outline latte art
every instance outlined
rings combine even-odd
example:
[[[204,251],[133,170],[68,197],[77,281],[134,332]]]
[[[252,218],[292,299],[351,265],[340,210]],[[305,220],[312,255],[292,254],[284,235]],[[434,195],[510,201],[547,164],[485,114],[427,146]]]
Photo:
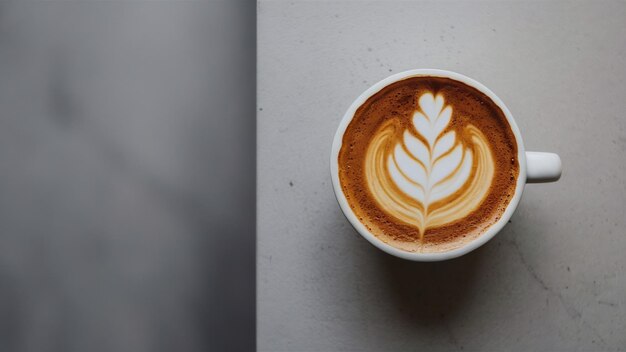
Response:
[[[353,213],[370,232],[386,243],[407,251],[440,252],[460,247],[481,235],[501,217],[515,192],[519,172],[517,142],[506,117],[500,108],[482,92],[461,82],[441,77],[419,76],[392,83],[370,97],[358,108],[344,132],[338,158],[339,183]]]
[[[467,141],[462,141],[454,130],[446,131],[451,121],[453,110],[451,106],[444,106],[445,100],[442,95],[435,96],[431,93],[424,93],[419,99],[420,110],[416,111],[412,118],[412,126],[402,132],[400,140],[394,141],[393,133],[388,133],[388,129],[396,129],[392,126],[384,126],[371,143],[365,157],[365,169],[367,182],[373,196],[382,208],[398,219],[419,229],[421,239],[427,227],[442,225],[464,217],[471,212],[480,204],[487,193],[494,171],[494,162],[486,138],[476,127],[469,125],[464,128]],[[391,150],[386,147],[391,144],[396,144]]]

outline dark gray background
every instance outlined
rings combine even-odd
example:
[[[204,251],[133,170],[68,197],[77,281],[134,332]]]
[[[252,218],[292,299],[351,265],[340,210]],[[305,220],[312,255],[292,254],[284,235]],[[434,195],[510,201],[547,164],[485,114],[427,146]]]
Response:
[[[0,1],[0,351],[217,351],[254,349],[254,334],[255,50],[255,3],[251,1],[167,2],[45,2],[13,3]]]

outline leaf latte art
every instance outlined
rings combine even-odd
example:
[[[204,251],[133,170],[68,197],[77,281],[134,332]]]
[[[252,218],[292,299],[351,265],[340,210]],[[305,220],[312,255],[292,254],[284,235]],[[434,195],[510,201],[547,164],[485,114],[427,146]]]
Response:
[[[452,106],[446,106],[443,95],[435,96],[431,93],[425,93],[419,99],[419,110],[415,112],[412,118],[412,128],[404,130],[399,140],[394,140],[393,126],[384,126],[372,140],[365,157],[365,169],[367,182],[374,197],[384,209],[399,220],[417,227],[422,238],[426,228],[443,225],[465,216],[479,206],[488,191],[494,171],[494,162],[486,138],[478,129],[471,125],[465,126],[465,132],[471,144],[467,145],[458,139],[455,130],[446,131],[451,122],[453,111]]]

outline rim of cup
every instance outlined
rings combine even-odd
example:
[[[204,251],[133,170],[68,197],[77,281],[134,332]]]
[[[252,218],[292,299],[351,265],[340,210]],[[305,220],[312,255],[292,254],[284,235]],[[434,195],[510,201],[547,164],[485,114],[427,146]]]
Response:
[[[494,237],[508,222],[518,205],[526,182],[526,165],[525,150],[520,131],[513,116],[506,106],[498,96],[481,83],[464,75],[450,71],[438,69],[414,69],[392,75],[378,82],[359,95],[350,106],[344,115],[335,134],[332,146],[330,164],[331,177],[334,191],[342,212],[359,234],[376,247],[391,255],[401,258],[414,261],[440,261],[455,258],[468,253],[480,247]],[[459,81],[477,89],[491,99],[503,112],[515,137],[518,151],[519,174],[514,195],[499,220],[488,228],[486,232],[461,247],[446,252],[429,252],[425,253],[405,251],[388,244],[373,234],[360,222],[350,206],[341,187],[339,179],[338,155],[342,146],[343,136],[356,111],[365,101],[385,87],[400,80],[419,76],[442,77]]]

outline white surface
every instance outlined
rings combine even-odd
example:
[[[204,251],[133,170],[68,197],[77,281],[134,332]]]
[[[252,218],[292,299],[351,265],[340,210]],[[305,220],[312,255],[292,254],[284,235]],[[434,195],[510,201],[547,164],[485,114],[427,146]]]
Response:
[[[626,216],[626,98],[626,4],[611,2],[593,3],[341,2],[260,2],[258,24],[258,273],[258,346],[261,351],[416,350],[617,350],[626,347]],[[563,158],[564,176],[555,184],[529,185],[511,223],[487,245],[459,259],[441,263],[412,263],[388,256],[364,241],[342,216],[332,191],[328,170],[328,157],[334,132],[348,105],[370,85],[394,72],[423,67],[451,69],[477,79],[497,93],[516,117],[527,149],[557,152]]]

